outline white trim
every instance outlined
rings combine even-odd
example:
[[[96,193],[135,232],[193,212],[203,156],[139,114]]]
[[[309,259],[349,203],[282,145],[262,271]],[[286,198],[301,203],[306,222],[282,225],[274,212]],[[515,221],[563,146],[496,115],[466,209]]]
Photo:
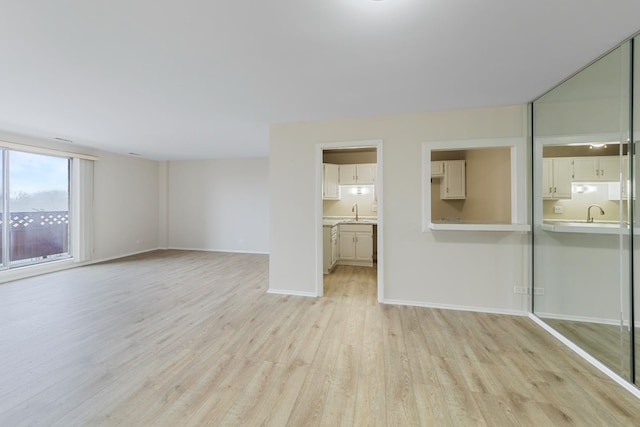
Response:
[[[627,390],[636,397],[640,399],[640,389],[639,389],[627,380],[623,378],[609,368],[598,360],[569,340],[550,326],[533,314],[529,312],[529,318],[533,320],[538,325],[548,332],[553,336],[588,362]]]
[[[523,170],[527,170],[526,155],[526,137],[509,137],[505,138],[490,138],[442,141],[422,142],[422,232],[431,232],[430,224],[432,224],[431,211],[431,150],[468,150],[484,148],[510,148],[511,164],[511,225],[519,227],[526,227],[527,221],[527,199],[521,195],[526,195],[526,179],[519,179],[518,174]]]
[[[544,312],[537,312],[534,314],[541,319],[564,320],[585,323],[592,323],[613,326],[620,326],[621,322],[620,319],[610,319],[598,318],[579,316],[560,314]],[[623,327],[628,327],[629,322],[626,318],[622,323]],[[635,320],[635,327],[640,327],[640,320]]]
[[[66,157],[70,157],[82,159],[95,161],[99,159],[99,158],[95,156],[71,152],[64,151],[55,149],[45,148],[31,145],[21,144],[15,143],[3,140],[0,140],[0,147],[19,151],[57,156]]]
[[[384,301],[385,304],[401,305],[406,306],[411,306],[440,309],[462,311],[474,312],[492,314],[527,316],[529,313],[523,310],[522,311],[507,309],[501,309],[480,307],[468,306],[464,306],[445,304],[422,302],[417,301],[401,300],[389,299]]]
[[[218,248],[197,248],[187,247],[171,246],[167,248],[161,248],[167,250],[177,250],[194,251],[215,252],[228,253],[251,254],[269,255],[269,252],[261,251],[239,250],[234,250]]]
[[[512,232],[516,232],[525,233],[530,231],[531,229],[530,225],[524,224],[482,224],[474,223],[476,224],[468,223],[429,223],[428,227],[432,230],[441,231],[489,231]]]
[[[538,318],[543,319],[564,320],[587,323],[593,323],[607,325],[611,325],[615,326],[620,324],[620,321],[616,319],[608,319],[588,317],[571,315],[560,314],[544,312],[540,312],[536,311],[535,314]]]
[[[293,296],[310,297],[319,297],[314,292],[294,291],[289,290],[273,289],[269,288],[267,291],[268,294],[285,295]]]
[[[147,249],[114,256],[108,257],[107,258],[93,259],[89,261],[76,263],[76,266],[80,267],[81,266],[86,266],[99,263],[106,262],[132,256],[139,255],[145,253],[161,250],[167,250],[159,247],[154,247],[156,248]]]
[[[323,236],[322,232],[323,220],[322,175],[323,151],[331,149],[352,148],[375,147],[377,156],[376,159],[377,163],[376,182],[375,187],[377,194],[377,287],[377,296],[379,304],[384,301],[384,227],[383,214],[384,210],[383,195],[383,139],[378,139],[374,140],[367,140],[353,141],[316,143],[315,171],[316,181],[315,197],[316,209],[316,216],[314,224],[316,231],[316,287],[315,296],[319,297],[323,296],[324,273],[323,268]]]

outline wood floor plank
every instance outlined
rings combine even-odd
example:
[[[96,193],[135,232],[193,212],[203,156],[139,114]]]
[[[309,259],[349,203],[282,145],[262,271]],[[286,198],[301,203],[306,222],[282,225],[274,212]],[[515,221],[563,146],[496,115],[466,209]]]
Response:
[[[109,426],[152,425],[156,426],[247,425],[291,426],[338,425],[406,426],[517,425],[636,425],[640,417],[640,401],[573,353],[526,317],[377,304],[376,268],[339,266],[325,278],[323,299],[267,294],[268,256],[170,250],[149,253],[0,285],[0,426]]]

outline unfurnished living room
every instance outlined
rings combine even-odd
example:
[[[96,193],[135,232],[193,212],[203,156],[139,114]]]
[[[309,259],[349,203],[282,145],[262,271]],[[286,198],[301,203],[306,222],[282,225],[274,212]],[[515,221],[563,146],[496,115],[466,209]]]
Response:
[[[640,139],[640,3],[633,1],[386,0],[262,1],[93,1],[2,2],[0,33],[0,347],[0,426],[479,426],[634,426],[640,423],[640,313],[640,223],[637,219],[635,141]]]

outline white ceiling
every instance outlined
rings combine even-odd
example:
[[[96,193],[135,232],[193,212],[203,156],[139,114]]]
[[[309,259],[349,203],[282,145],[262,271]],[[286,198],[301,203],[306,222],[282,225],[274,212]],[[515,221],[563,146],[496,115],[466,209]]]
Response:
[[[640,0],[231,0],[0,0],[0,130],[51,139],[57,137],[73,140],[77,144],[123,153],[135,152],[152,159],[180,159],[267,156],[269,123],[440,110],[444,109],[526,103],[640,29]]]

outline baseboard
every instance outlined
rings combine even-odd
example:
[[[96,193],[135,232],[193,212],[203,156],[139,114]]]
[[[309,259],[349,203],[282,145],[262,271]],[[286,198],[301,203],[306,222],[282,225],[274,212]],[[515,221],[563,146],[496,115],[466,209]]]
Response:
[[[111,261],[126,257],[138,255],[150,252],[161,250],[166,250],[166,248],[157,247],[155,248],[147,249],[114,256],[105,258],[96,259],[92,259],[84,262],[76,263],[76,266],[82,266]]]
[[[620,326],[620,320],[616,319],[607,319],[597,318],[578,316],[559,314],[553,313],[545,313],[537,312],[535,313],[540,319],[545,319],[562,320],[578,322],[587,323],[592,323],[613,326]],[[640,328],[640,320],[636,320],[633,327]],[[624,321],[622,326],[628,327],[629,324],[628,321]]]
[[[620,376],[605,365],[568,339],[561,334],[535,315],[533,313],[529,313],[529,318],[581,357],[620,385],[635,396],[640,399],[640,390],[632,384]]]
[[[269,289],[268,288],[267,293],[271,294],[286,295],[294,296],[313,297],[317,297],[317,295],[313,292],[294,291],[290,290],[274,289]]]
[[[246,254],[250,254],[269,255],[269,252],[261,251],[239,250],[220,249],[210,248],[193,248],[187,247],[171,246],[165,249],[178,250],[198,251],[209,252],[232,253]]]
[[[541,319],[545,319],[562,320],[578,322],[587,323],[591,323],[616,326],[619,325],[620,321],[616,319],[608,319],[588,317],[583,316],[567,315],[554,313],[540,312],[536,311],[535,315]]]
[[[494,314],[512,315],[523,316],[527,316],[528,312],[523,310],[523,311],[503,309],[488,308],[484,307],[464,306],[434,303],[400,300],[386,299],[382,301],[385,304],[389,304],[430,308],[444,309],[449,310],[466,311],[483,313]]]

